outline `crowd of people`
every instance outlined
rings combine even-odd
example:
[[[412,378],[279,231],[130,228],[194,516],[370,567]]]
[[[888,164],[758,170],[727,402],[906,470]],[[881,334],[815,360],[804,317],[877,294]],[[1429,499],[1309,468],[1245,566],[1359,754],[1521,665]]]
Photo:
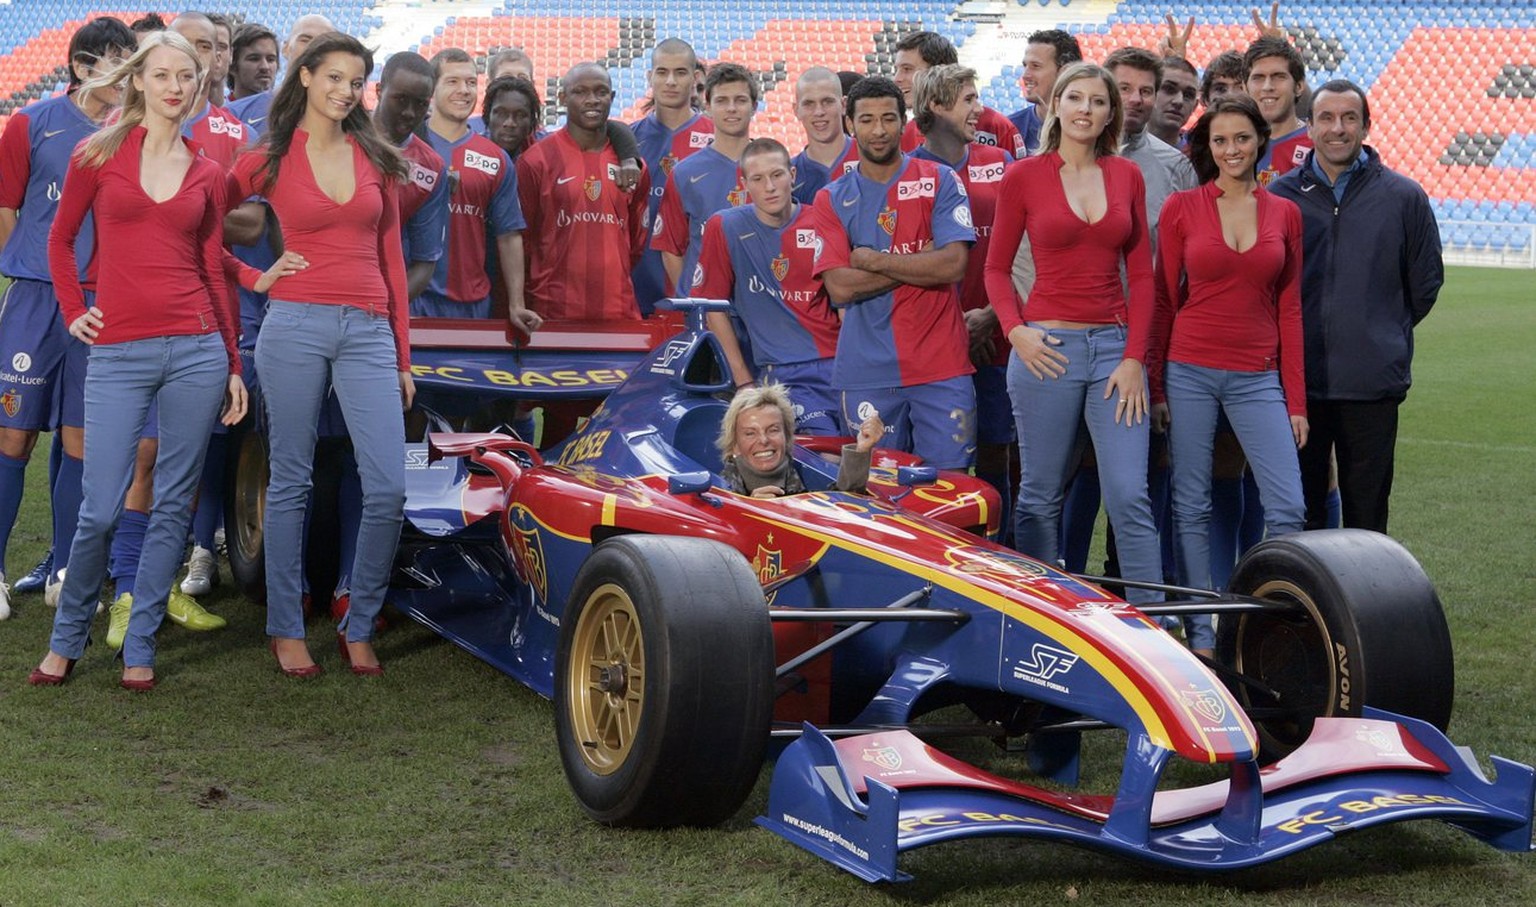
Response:
[[[269,637],[278,668],[292,678],[321,673],[306,643],[302,547],[317,437],[352,438],[356,477],[342,535],[343,578],[332,598],[339,652],[356,675],[382,673],[372,642],[402,521],[404,416],[414,399],[408,317],[498,318],[529,334],[551,319],[645,319],[667,295],[729,299],[733,311],[708,315],[737,391],[720,442],[728,488],[761,496],[795,491],[784,443],[796,431],[847,436],[844,488],[860,490],[876,443],[987,479],[1013,510],[1004,539],[1023,553],[1078,570],[1102,497],[1118,576],[1219,589],[1252,537],[1329,526],[1332,493],[1343,525],[1386,531],[1398,408],[1409,387],[1413,327],[1431,309],[1443,278],[1437,229],[1425,193],[1364,144],[1372,124],[1366,91],[1345,79],[1312,86],[1273,9],[1251,44],[1198,65],[1184,57],[1192,28],[1170,20],[1162,47],[1117,49],[1095,64],[1064,30],[1029,35],[1021,82],[1029,105],[1008,117],[982,104],[975,75],[944,36],[919,30],[895,45],[894,79],[809,67],[793,84],[802,148],[752,135],[763,83],[738,63],[704,64],[684,40],[666,37],[652,48],[646,116],[628,125],[613,120],[614,83],[602,63],[578,63],[557,81],[564,124],[546,130],[532,59],[515,47],[482,59],[462,49],[391,54],[369,95],[373,53],[318,14],[301,17],[287,35],[214,13],[90,21],[69,42],[69,91],[18,111],[0,137],[0,272],[10,278],[0,318],[0,556],[5,553],[38,432],[51,431],[52,552],[26,579],[0,589],[0,619],[12,594],[40,588],[58,610],[48,651],[29,681],[62,684],[83,652],[105,579],[115,582],[105,641],[123,654],[123,687],[153,689],[156,633],[164,617],[196,631],[224,625],[194,600],[214,585],[226,430],[263,408],[272,455],[265,521]],[[1184,625],[1190,647],[1208,653],[1215,641],[1209,620]],[[186,578],[175,573],[190,539]]]

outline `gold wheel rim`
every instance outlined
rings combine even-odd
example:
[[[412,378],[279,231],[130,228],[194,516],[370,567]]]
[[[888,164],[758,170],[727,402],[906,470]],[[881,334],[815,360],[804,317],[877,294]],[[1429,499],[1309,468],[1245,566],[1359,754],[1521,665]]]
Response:
[[[636,607],[625,590],[610,582],[593,591],[582,610],[574,633],[566,679],[567,707],[576,745],[587,768],[599,775],[608,775],[620,769],[628,757],[643,713],[645,660],[643,635]]]
[[[1252,597],[1299,605],[1306,610],[1313,631],[1317,636],[1321,656],[1331,664],[1334,655],[1332,638],[1312,596],[1295,584],[1286,580],[1271,580],[1261,585],[1251,593]],[[1239,624],[1240,629],[1235,648],[1234,667],[1238,672],[1246,674],[1263,667],[1262,663],[1249,666],[1245,663],[1250,650],[1250,640],[1246,639],[1247,634],[1259,631],[1256,622],[1244,621]],[[1329,713],[1339,693],[1337,675],[1332,669],[1324,672],[1326,678],[1325,689]],[[1265,630],[1272,630],[1271,626],[1265,626]]]
[[[245,448],[238,462],[236,480],[236,496],[240,511],[231,522],[234,532],[230,544],[236,547],[247,562],[253,561],[262,549],[266,486],[269,478],[269,467],[265,449],[259,437],[249,433],[244,442]]]

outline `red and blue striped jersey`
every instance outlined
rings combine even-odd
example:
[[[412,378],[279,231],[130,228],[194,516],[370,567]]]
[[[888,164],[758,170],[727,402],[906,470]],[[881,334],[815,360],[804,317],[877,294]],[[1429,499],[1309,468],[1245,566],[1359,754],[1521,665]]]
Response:
[[[526,225],[519,199],[516,171],[508,154],[489,139],[470,131],[456,140],[448,140],[428,128],[427,139],[432,149],[446,164],[449,177],[448,224],[446,247],[429,284],[430,291],[451,300],[465,302],[477,302],[490,296],[490,282],[486,265],[488,237],[526,229]]]
[[[683,264],[678,283],[683,290],[691,286],[705,225],[710,217],[721,210],[751,204],[737,161],[723,154],[711,146],[677,164],[667,181],[660,207],[652,223],[651,248],[683,257]]]
[[[669,129],[653,113],[631,124],[643,160],[652,180],[645,220],[646,229],[650,229],[660,205],[668,177],[676,165],[696,152],[709,146],[713,139],[714,128],[711,120],[701,114],[696,115],[675,130]],[[668,289],[660,252],[647,248],[633,273],[635,292],[642,311],[648,311],[657,300],[666,296]]]

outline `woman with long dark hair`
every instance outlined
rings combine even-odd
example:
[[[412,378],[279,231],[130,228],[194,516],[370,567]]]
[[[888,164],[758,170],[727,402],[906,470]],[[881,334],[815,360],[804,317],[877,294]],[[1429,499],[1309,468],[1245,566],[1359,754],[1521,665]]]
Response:
[[[1136,164],[1116,154],[1124,117],[1118,87],[1108,72],[1094,64],[1076,63],[1062,71],[1051,92],[1040,152],[1010,167],[1003,179],[985,272],[988,294],[1013,350],[1006,376],[1019,436],[1021,477],[1014,542],[1021,552],[1050,563],[1056,563],[1062,503],[1080,424],[1085,421],[1095,449],[1105,505],[1116,534],[1124,578],[1156,582],[1162,579],[1160,551],[1148,494],[1145,362],[1154,295],[1144,182]],[[1012,262],[1024,236],[1028,234],[1037,276],[1027,300],[1021,302],[1011,282]],[[1155,594],[1131,589],[1132,601],[1155,600]]]
[[[378,674],[382,671],[371,644],[375,618],[381,609],[400,529],[404,499],[404,436],[402,408],[409,408],[415,391],[409,372],[407,288],[400,236],[397,190],[408,171],[399,151],[379,134],[360,102],[374,59],[356,38],[334,32],[316,37],[290,67],[271,104],[263,145],[237,162],[234,173],[239,196],[264,195],[281,225],[286,248],[304,257],[309,267],[276,280],[255,352],[268,412],[270,471],[264,527],[268,605],[268,632],[278,665],[288,677],[310,677],[320,673],[305,644],[301,597],[303,521],[310,488],[318,416],[328,388],[333,385],[354,444],[364,500],[351,573],[351,602],[338,643],[354,674]]]
[[[1202,186],[1169,196],[1159,224],[1157,303],[1151,344],[1155,363],[1166,360],[1166,367],[1152,369],[1153,421],[1169,428],[1174,516],[1184,582],[1205,588],[1212,584],[1210,537],[1212,451],[1219,414],[1224,412],[1254,472],[1269,535],[1302,530],[1305,514],[1297,451],[1307,439],[1300,291],[1302,224],[1296,204],[1267,192],[1258,182],[1255,169],[1268,143],[1271,129],[1252,98],[1230,95],[1213,101],[1189,135],[1190,157]]]
[[[223,171],[180,132],[204,77],[193,46],[170,31],[151,34],[124,64],[86,84],[86,90],[120,84],[124,99],[118,120],[80,144],[71,160],[49,242],[51,272],[69,333],[90,347],[85,386],[84,495],[47,655],[28,680],[35,685],[61,684],[82,652],[101,591],[111,533],[122,513],[140,435],[152,401],[176,417],[161,420],[153,509],[144,539],[135,598],[129,611],[115,609],[107,635],[108,646],[124,648],[123,688],[144,691],[154,688],[155,639],[181,554],[208,435],[223,401],[226,425],[242,419],[246,406],[232,315],[226,303],[222,243],[225,185]],[[75,242],[87,213],[95,214],[97,293],[84,292],[77,276]]]

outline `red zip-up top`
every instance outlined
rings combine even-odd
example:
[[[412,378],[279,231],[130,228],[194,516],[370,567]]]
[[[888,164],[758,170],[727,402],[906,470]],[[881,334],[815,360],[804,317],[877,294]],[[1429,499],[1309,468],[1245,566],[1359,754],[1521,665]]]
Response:
[[[373,313],[389,313],[395,338],[398,370],[410,369],[406,283],[399,219],[398,186],[389,181],[373,166],[362,149],[352,140],[356,184],[353,197],[344,203],[336,202],[318,188],[306,151],[308,133],[300,127],[295,132],[274,184],[266,188],[265,153],[260,150],[240,156],[231,175],[236,185],[230,197],[240,199],[262,194],[275,213],[283,232],[285,247],[303,254],[310,266],[296,274],[278,279],[268,291],[270,298],[296,302],[351,305]]]
[[[1007,169],[1002,181],[985,272],[986,289],[1005,335],[1026,321],[1063,321],[1096,324],[1127,324],[1126,358],[1145,362],[1154,304],[1154,281],[1143,177],[1134,162],[1118,156],[1099,157],[1108,205],[1103,218],[1089,225],[1069,205],[1059,173],[1064,163],[1058,152],[1023,159]],[[1037,276],[1027,302],[1021,303],[1012,283],[1012,264],[1025,232],[1029,235]],[[1119,273],[1123,257],[1129,290],[1128,298]]]
[[[1249,372],[1279,369],[1289,415],[1306,415],[1305,379],[1300,287],[1302,256],[1302,222],[1296,204],[1260,188],[1256,190],[1258,232],[1255,245],[1239,254],[1226,243],[1216,202],[1222,193],[1213,181],[1198,188],[1173,194],[1165,203],[1159,223],[1157,300],[1148,362],[1152,402],[1165,402],[1162,362],[1173,361],[1210,368]]]
[[[222,222],[225,209],[225,177],[221,167],[201,155],[197,143],[182,138],[194,158],[175,195],[158,204],[145,193],[140,182],[140,161],[146,130],[137,126],[126,135],[120,147],[101,167],[84,166],[75,155],[70,160],[58,209],[48,237],[50,272],[66,326],[87,312],[79,277],[74,243],[88,212],[94,212],[97,279],[95,305],[103,311],[103,324],[95,343],[112,344],[156,337],[222,333],[232,373],[241,373],[234,326],[237,316],[225,301],[231,298],[225,289]]]

